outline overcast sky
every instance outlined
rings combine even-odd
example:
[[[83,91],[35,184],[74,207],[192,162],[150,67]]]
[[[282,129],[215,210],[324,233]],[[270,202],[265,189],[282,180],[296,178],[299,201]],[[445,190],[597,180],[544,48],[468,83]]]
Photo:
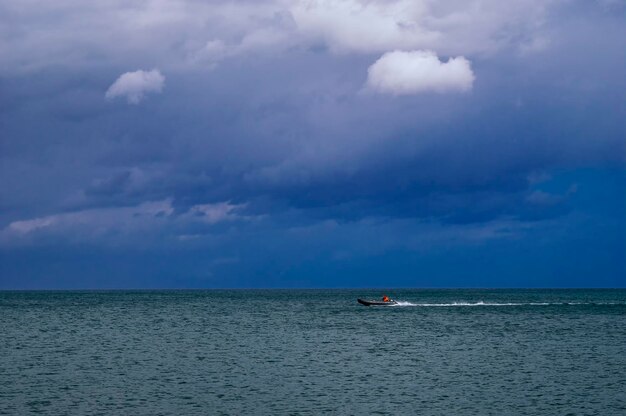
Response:
[[[626,1],[620,0],[240,0],[92,0],[0,0],[0,288],[319,287],[535,287],[626,286]]]

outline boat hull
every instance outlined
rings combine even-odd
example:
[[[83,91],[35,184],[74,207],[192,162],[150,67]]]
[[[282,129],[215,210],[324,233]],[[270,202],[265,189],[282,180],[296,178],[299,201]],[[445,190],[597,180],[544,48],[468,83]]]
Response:
[[[366,300],[358,298],[356,301],[362,305],[367,306],[392,306],[397,304],[397,302],[395,301],[391,301],[387,302],[370,300]]]

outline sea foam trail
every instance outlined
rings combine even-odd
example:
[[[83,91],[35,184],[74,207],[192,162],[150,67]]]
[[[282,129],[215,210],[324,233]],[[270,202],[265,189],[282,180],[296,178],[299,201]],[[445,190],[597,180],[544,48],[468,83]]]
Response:
[[[626,304],[617,302],[537,302],[506,302],[502,303],[498,302],[485,302],[481,301],[475,302],[463,302],[441,303],[414,303],[406,301],[397,301],[396,307],[405,307],[409,306],[416,307],[464,307],[487,306],[565,306],[588,305],[626,305]]]

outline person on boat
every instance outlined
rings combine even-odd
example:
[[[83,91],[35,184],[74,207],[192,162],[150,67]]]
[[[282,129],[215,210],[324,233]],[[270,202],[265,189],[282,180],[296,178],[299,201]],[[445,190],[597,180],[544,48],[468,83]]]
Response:
[[[384,302],[390,302],[390,298],[386,295],[383,295],[382,300]]]

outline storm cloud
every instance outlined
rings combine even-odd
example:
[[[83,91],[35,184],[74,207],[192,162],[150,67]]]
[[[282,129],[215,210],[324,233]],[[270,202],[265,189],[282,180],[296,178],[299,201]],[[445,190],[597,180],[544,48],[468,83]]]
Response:
[[[542,276],[552,285],[568,285],[553,277],[563,267],[582,283],[593,269],[602,271],[604,285],[616,285],[626,269],[619,253],[625,246],[624,198],[626,55],[625,5],[619,2],[501,1],[217,1],[149,0],[132,3],[66,1],[62,3],[2,1],[0,62],[0,215],[1,287],[61,287],[45,277],[52,264],[66,287],[80,286],[79,258],[103,265],[84,286],[108,286],[106,272],[146,286],[186,286],[449,285],[534,285],[530,276]],[[575,268],[568,254],[593,246]],[[506,260],[519,265],[510,280],[503,276]],[[154,259],[169,259],[156,271]]]

